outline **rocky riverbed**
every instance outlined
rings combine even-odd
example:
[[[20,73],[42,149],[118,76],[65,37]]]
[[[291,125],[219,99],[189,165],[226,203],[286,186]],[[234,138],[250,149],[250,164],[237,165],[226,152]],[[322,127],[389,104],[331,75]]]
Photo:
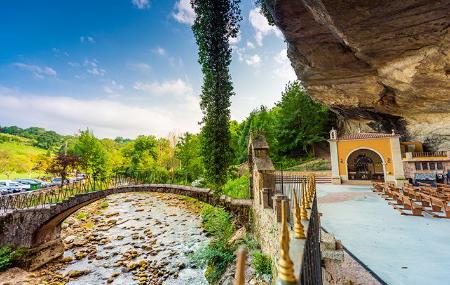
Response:
[[[37,271],[30,273],[23,272],[17,269],[13,269],[4,273],[2,278],[9,284],[117,284],[177,284],[207,284],[203,269],[196,268],[190,264],[188,255],[200,247],[208,243],[208,238],[201,227],[200,208],[198,204],[189,202],[175,195],[150,193],[134,193],[132,194],[118,194],[96,202],[80,210],[65,221],[62,226],[62,237],[66,250],[62,259],[47,265]]]

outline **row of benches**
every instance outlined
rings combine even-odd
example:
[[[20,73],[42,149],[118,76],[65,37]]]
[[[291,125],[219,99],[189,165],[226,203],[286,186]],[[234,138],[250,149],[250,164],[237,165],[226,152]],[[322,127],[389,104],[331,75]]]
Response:
[[[450,200],[450,185],[440,184],[436,189],[428,185],[420,185],[417,187],[407,184],[400,188],[396,187],[393,185],[385,183],[374,183],[373,191],[379,193],[387,200],[389,200],[389,204],[391,205],[405,215],[423,216],[423,212],[432,215],[433,217],[450,218],[450,208],[449,204]]]

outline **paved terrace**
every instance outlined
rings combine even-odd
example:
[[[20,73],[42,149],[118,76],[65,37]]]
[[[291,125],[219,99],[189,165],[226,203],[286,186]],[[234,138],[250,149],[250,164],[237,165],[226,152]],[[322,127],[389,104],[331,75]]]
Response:
[[[322,227],[342,241],[343,245],[380,277],[388,284],[393,285],[407,284],[411,285],[418,284],[423,285],[450,284],[450,219],[443,219],[427,217],[403,216],[381,197],[372,191],[369,186],[318,185],[319,211],[323,214],[321,218]]]

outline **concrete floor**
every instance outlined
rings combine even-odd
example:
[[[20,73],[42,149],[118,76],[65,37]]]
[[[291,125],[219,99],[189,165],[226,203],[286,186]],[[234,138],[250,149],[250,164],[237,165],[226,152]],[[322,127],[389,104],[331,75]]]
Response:
[[[343,245],[372,270],[388,284],[397,285],[403,284],[414,285],[450,284],[450,219],[442,219],[427,217],[403,216],[378,195],[372,192],[368,186],[355,186],[318,184],[318,193],[319,211],[323,214],[321,218],[322,227],[342,241]]]

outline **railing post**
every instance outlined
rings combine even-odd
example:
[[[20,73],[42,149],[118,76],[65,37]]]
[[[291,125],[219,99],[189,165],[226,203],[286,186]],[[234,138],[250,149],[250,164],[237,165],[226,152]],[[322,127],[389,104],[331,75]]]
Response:
[[[281,225],[280,248],[280,253],[278,261],[278,277],[277,284],[282,285],[293,285],[298,284],[294,274],[294,265],[289,255],[289,245],[290,241],[288,225],[288,216],[286,212],[288,211],[288,201],[284,200],[281,203],[281,213],[282,211],[281,220]]]

